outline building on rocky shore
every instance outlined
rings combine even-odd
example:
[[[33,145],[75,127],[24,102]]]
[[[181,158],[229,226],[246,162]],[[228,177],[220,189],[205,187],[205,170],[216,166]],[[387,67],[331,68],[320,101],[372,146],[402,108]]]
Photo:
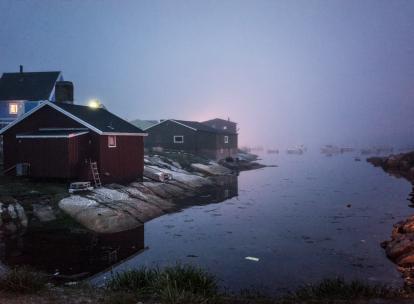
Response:
[[[160,149],[176,151],[182,151],[202,156],[216,160],[224,159],[228,157],[236,157],[238,152],[238,138],[237,129],[232,127],[225,128],[223,127],[214,127],[207,124],[194,121],[188,121],[171,119],[167,119],[145,129],[148,134],[148,137],[145,142],[145,147],[149,149]]]
[[[235,135],[238,131],[237,127],[237,123],[230,120],[230,118],[226,119],[228,120],[217,118],[209,120],[205,121],[202,122],[202,123],[211,127],[215,129],[229,131],[227,132],[235,133]]]
[[[98,175],[101,183],[120,182],[127,182],[142,178],[144,158],[144,138],[147,134],[140,129],[103,108],[95,108],[65,103],[53,103],[46,100],[2,129],[0,135],[3,135],[4,161],[5,174],[22,174],[37,178],[57,178],[81,181],[96,180],[94,175]]]
[[[22,115],[28,112],[37,106],[41,101],[62,102],[66,102],[73,103],[73,86],[72,82],[64,81],[62,72],[58,71],[38,72],[23,72],[23,66],[20,66],[20,71],[16,73],[4,73],[0,79],[0,128],[4,127]]]

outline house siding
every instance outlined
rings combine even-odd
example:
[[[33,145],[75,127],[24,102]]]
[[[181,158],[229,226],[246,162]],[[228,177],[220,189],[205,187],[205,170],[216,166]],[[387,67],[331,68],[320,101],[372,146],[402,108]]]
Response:
[[[223,159],[230,156],[234,158],[237,154],[237,134],[226,134],[209,132],[200,130],[196,131],[176,123],[169,121],[157,125],[146,130],[148,136],[145,141],[145,148],[149,149],[160,148],[168,150],[177,150],[195,154],[213,159]],[[184,135],[184,143],[180,144],[173,142],[174,135]],[[224,136],[229,136],[229,144],[224,144]]]
[[[35,131],[41,128],[85,128],[81,124],[46,105],[22,121],[12,127],[3,134],[4,148],[4,169],[8,169],[19,163],[26,162],[31,164],[30,176],[35,177],[86,180],[92,180],[89,161],[97,161],[102,182],[106,183],[113,182],[127,182],[142,177],[144,164],[143,141],[143,136],[117,136],[117,148],[108,148],[108,136],[100,135],[89,130],[89,133],[71,138],[25,139],[16,139],[16,134]]]
[[[16,134],[38,130],[40,128],[54,127],[57,128],[79,128],[83,126],[71,119],[47,106],[46,106],[25,119],[20,123],[13,126],[3,134],[4,169],[7,169],[15,165],[16,163],[25,162],[16,152],[21,150],[30,151],[31,147],[26,145],[26,142],[33,145],[33,149],[37,156],[41,157],[42,151],[35,147],[36,146],[46,144],[42,141],[38,142],[34,139],[26,141],[30,139],[20,139],[23,145],[19,146],[19,139],[16,139]],[[68,151],[64,151],[59,144],[55,147],[58,151],[55,152],[56,156],[60,153],[68,153]],[[62,172],[62,177],[67,177],[67,172]],[[53,140],[49,139],[42,139],[48,141],[52,144]],[[47,144],[45,145],[49,148],[49,152],[51,147]],[[64,154],[60,156],[64,158]]]
[[[164,149],[173,150],[179,150],[186,151],[190,153],[196,153],[198,147],[198,143],[197,136],[195,131],[179,124],[170,121],[166,121],[158,125],[146,130],[148,136],[145,140],[145,147],[151,149],[160,147]],[[180,135],[184,136],[184,143],[174,143],[174,135]]]
[[[101,175],[101,179],[104,183],[109,182],[128,182],[143,176],[144,162],[144,144],[142,136],[116,136],[116,147],[108,147],[108,136],[99,136],[99,160],[98,164]]]

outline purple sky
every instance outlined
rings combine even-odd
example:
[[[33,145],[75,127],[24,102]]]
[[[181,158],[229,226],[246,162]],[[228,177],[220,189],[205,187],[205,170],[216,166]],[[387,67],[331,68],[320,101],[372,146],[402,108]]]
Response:
[[[26,71],[51,70],[62,70],[66,79],[74,82],[77,102],[82,104],[92,97],[97,97],[112,111],[127,119],[152,119],[169,118],[200,120],[215,117],[231,118],[239,123],[241,144],[262,144],[273,147],[312,143],[377,144],[385,143],[414,145],[414,1],[309,0],[297,1],[224,0],[214,1],[153,1],[57,1],[40,0],[36,1],[0,0],[0,72],[17,71],[19,64],[23,64]]]

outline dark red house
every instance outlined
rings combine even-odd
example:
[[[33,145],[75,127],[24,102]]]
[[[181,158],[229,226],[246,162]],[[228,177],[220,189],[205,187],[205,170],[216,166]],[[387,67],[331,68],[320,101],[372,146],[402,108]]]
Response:
[[[28,175],[35,178],[59,178],[79,181],[92,180],[92,175],[90,162],[96,162],[102,183],[117,182],[128,182],[142,177],[143,171],[144,144],[143,140],[146,135],[142,130],[104,109],[64,103],[53,103],[45,101],[4,128],[0,132],[3,136],[4,158],[4,166],[5,172],[14,172],[13,167],[25,163],[29,168]]]

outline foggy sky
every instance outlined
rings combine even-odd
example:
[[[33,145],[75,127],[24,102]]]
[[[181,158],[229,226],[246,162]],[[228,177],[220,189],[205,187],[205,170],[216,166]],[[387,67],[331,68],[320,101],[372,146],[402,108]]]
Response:
[[[153,1],[57,1],[40,0],[36,1],[0,0],[0,73],[18,71],[19,64],[23,64],[26,71],[62,70],[65,78],[74,82],[76,101],[82,105],[91,97],[99,98],[111,111],[127,119],[149,119],[172,118],[190,120],[201,120],[215,117],[230,118],[239,123],[241,144],[262,144],[270,146],[322,143],[338,143],[362,145],[366,143],[414,144],[414,1],[364,1],[358,0],[294,1],[225,0],[211,1]]]

